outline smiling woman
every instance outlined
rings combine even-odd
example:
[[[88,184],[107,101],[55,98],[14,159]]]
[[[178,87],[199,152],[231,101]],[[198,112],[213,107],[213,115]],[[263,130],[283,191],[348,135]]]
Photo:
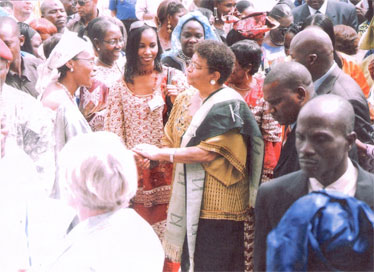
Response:
[[[95,74],[93,80],[93,84],[91,88],[81,88],[80,93],[80,101],[79,106],[81,111],[91,126],[92,130],[96,131],[103,130],[104,122],[104,117],[106,113],[106,104],[108,93],[108,89],[123,75],[126,59],[122,50],[125,43],[125,31],[122,22],[115,18],[102,16],[94,19],[89,23],[86,29],[89,38],[94,46],[94,49],[97,56],[94,69],[95,69]]]
[[[163,135],[163,125],[167,110],[166,101],[173,101],[176,95],[187,87],[186,79],[182,73],[162,66],[160,59],[162,51],[156,30],[139,21],[132,24],[130,29],[126,51],[127,60],[123,77],[117,81],[109,90],[105,120],[104,129],[116,133],[122,140],[127,148],[131,149],[138,144],[151,144],[161,147],[161,139]],[[162,238],[166,216],[166,211],[170,195],[170,189],[172,170],[172,164],[168,162],[151,162],[150,168],[143,164],[143,160],[137,160],[139,176],[137,193],[132,203],[132,207],[151,224],[158,235]],[[115,45],[117,38],[111,37]],[[106,42],[105,47],[112,46]]]

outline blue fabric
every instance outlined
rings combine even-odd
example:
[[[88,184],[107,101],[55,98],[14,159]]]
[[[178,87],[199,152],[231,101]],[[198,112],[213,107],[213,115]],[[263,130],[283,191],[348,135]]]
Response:
[[[366,58],[374,53],[374,49],[371,49],[367,51],[363,59],[365,59]]]
[[[207,40],[214,40],[219,41],[219,39],[216,35],[213,29],[208,20],[201,12],[197,11],[193,11],[193,12],[188,13],[179,19],[177,26],[174,29],[172,33],[171,40],[172,50],[168,51],[163,54],[163,57],[170,56],[176,56],[181,49],[181,44],[180,40],[182,29],[185,23],[190,20],[194,19],[201,23],[204,29],[204,39]]]
[[[5,16],[5,17],[9,17],[10,16],[8,12],[4,9],[1,7],[0,8],[0,17]]]
[[[121,20],[132,19],[136,19],[135,10],[135,8],[136,0],[110,0],[109,5],[109,9],[113,11],[114,10],[116,10],[116,17]]]
[[[302,1],[298,0],[295,0],[294,3],[295,7],[299,6],[305,3],[305,0],[300,0]]]
[[[367,204],[354,198],[338,193],[320,191],[311,193],[297,200],[287,211],[276,228],[267,236],[267,271],[274,271],[373,271],[374,263],[373,259],[374,229],[374,213]]]

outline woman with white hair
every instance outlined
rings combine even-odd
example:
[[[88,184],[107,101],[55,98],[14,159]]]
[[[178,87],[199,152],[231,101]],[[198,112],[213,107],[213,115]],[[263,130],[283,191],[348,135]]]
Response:
[[[116,135],[108,132],[98,132],[77,136],[67,143],[60,154],[59,163],[63,197],[77,212],[79,222],[68,235],[65,243],[54,263],[47,267],[46,271],[162,271],[164,256],[160,241],[150,225],[133,210],[128,207],[130,199],[135,195],[137,188],[137,172],[133,154],[127,150]]]

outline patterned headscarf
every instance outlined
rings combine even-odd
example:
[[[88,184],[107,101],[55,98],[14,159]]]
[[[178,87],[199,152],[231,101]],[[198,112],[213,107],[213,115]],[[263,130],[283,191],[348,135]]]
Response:
[[[258,13],[253,13],[244,18],[243,18],[238,21],[234,23],[233,28],[235,30],[241,34],[243,36],[247,38],[252,39],[258,35],[258,34],[267,32],[279,26],[279,24],[276,20],[272,18],[267,16],[266,13],[260,12],[256,12]]]

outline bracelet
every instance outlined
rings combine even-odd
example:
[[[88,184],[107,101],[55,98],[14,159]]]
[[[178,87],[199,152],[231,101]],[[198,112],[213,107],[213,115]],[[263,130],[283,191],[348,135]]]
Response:
[[[169,157],[171,163],[175,162],[174,161],[174,156],[176,153],[177,149],[175,147],[170,154]]]

